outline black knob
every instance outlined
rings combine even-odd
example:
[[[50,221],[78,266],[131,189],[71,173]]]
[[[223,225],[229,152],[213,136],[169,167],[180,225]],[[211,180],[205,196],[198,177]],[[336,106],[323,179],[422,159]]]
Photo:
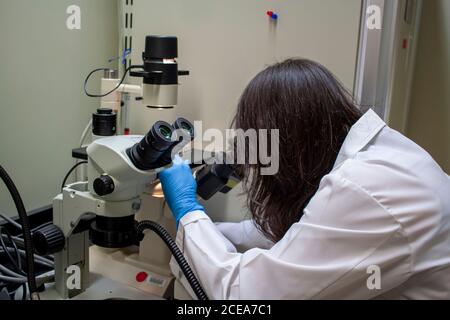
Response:
[[[95,191],[97,195],[102,196],[108,195],[112,193],[114,191],[115,187],[113,179],[109,176],[108,175],[104,175],[94,180],[93,184],[94,190]]]
[[[48,255],[53,254],[59,252],[64,249],[65,243],[65,238],[64,234],[60,228],[54,224],[50,224],[39,229],[33,232],[33,242],[34,248],[37,254],[42,255]]]

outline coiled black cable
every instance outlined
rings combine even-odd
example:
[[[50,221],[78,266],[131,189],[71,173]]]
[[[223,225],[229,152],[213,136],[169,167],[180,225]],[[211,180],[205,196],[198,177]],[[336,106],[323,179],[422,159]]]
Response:
[[[30,296],[32,300],[39,300],[39,295],[37,289],[35,272],[34,263],[34,252],[30,225],[23,201],[14,183],[4,168],[0,165],[0,177],[5,184],[13,200],[19,215],[20,223],[22,226],[22,230],[24,242],[25,252],[25,259],[27,267],[27,279],[30,292]]]
[[[163,227],[156,223],[151,221],[143,221],[138,223],[136,228],[139,241],[143,239],[143,234],[144,230],[148,229],[154,231],[165,243],[171,252],[178,264],[180,268],[185,276],[193,291],[199,300],[208,300],[207,296],[182,253],[170,235]]]
[[[8,259],[14,268],[18,273],[22,272],[21,259],[17,246],[8,230],[6,228],[0,227],[0,245],[5,253]],[[6,236],[12,247],[13,248],[16,255],[16,260],[14,259],[7,248],[7,246],[3,238],[3,232],[5,232]]]
[[[6,228],[0,227],[0,243],[1,247],[11,263],[14,268],[14,270],[18,272],[18,273],[26,276],[26,274],[22,269],[21,256],[18,248],[12,236],[8,230]],[[6,236],[6,237],[11,245],[13,250],[16,255],[16,260],[13,259],[3,238],[3,232],[5,232]],[[22,294],[22,300],[26,300],[27,294],[27,286],[25,282],[22,286],[23,287]]]

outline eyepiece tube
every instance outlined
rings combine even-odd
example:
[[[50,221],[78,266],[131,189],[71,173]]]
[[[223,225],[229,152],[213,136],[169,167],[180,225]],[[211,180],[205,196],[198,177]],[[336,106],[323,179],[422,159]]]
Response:
[[[187,131],[191,137],[191,141],[195,138],[195,134],[194,127],[189,121],[183,118],[178,118],[173,125],[173,127],[177,130],[181,129]]]
[[[168,165],[172,162],[172,153],[175,148],[181,143],[182,144],[181,148],[191,141],[195,138],[195,134],[194,127],[189,121],[183,118],[178,118],[173,125],[174,131],[172,139],[172,144],[169,149],[168,149],[163,153],[158,161],[158,167],[162,167]]]
[[[174,130],[173,126],[166,122],[162,121],[157,121],[147,135],[137,144],[127,150],[127,153],[130,159],[136,167],[141,170],[151,170],[160,167],[158,159],[173,145],[172,137]]]

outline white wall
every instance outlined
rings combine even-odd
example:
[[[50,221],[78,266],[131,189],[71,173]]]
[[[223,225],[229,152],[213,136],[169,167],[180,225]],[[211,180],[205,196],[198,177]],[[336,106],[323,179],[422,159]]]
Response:
[[[131,114],[131,126],[136,133],[144,133],[157,120],[173,121],[178,116],[183,116],[191,120],[203,120],[204,127],[224,129],[228,127],[234,114],[238,99],[248,81],[266,66],[289,57],[304,57],[319,61],[329,68],[342,80],[346,87],[353,88],[356,62],[361,6],[361,0],[287,0],[281,1],[263,0],[134,0],[133,8],[127,8],[134,16],[134,28],[125,32],[133,37],[133,46],[132,63],[136,64],[140,62],[144,44],[145,36],[153,34],[174,35],[179,37],[179,67],[191,70],[191,76],[182,78],[179,97],[180,107],[173,111],[156,111],[147,109],[137,104],[133,106]],[[236,200],[237,190],[230,196],[218,196],[207,204],[209,214],[215,217],[225,213],[227,219],[236,220],[246,210],[241,210],[241,202]],[[279,14],[278,24],[273,24],[265,13],[270,9]]]
[[[52,198],[58,193],[63,177],[72,164],[71,149],[77,145],[81,133],[89,119],[91,114],[98,106],[98,100],[85,97],[82,91],[83,80],[90,70],[99,66],[108,66],[107,59],[117,55],[118,43],[117,4],[116,0],[0,0],[0,163],[11,175],[23,197],[27,209],[30,210],[51,204]],[[69,5],[80,5],[82,29],[78,31],[69,31],[66,27],[66,10]],[[4,186],[0,183],[0,212],[16,215],[15,209]],[[94,81],[91,90],[99,90],[98,81]]]

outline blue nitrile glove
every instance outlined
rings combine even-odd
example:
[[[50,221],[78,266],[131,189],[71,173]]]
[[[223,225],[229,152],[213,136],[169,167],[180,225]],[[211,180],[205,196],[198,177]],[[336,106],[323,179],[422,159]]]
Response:
[[[197,183],[193,176],[190,168],[186,161],[184,161],[177,155],[173,161],[173,166],[161,172],[159,175],[166,201],[176,219],[177,227],[182,217],[188,213],[198,210],[204,211],[203,207],[197,200],[196,194],[197,188]]]

